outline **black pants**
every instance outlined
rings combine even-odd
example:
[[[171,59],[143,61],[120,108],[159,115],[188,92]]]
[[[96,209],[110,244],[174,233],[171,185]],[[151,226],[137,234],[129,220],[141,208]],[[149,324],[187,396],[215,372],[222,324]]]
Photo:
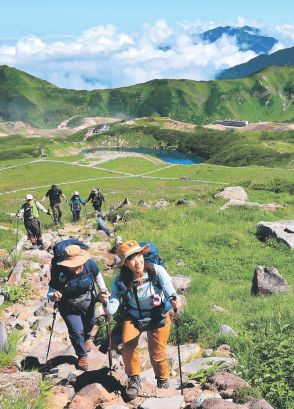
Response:
[[[62,208],[61,203],[55,203],[57,204],[51,205],[51,208],[53,213],[54,223],[61,222],[62,212]]]
[[[33,245],[38,244],[43,244],[42,239],[42,235],[40,223],[38,219],[34,218],[35,219],[29,219],[24,221],[24,223],[28,236],[29,239]]]
[[[102,203],[103,202],[93,202],[92,204],[95,210],[100,212],[101,211]]]
[[[73,221],[77,221],[80,220],[80,215],[81,209],[72,209]]]

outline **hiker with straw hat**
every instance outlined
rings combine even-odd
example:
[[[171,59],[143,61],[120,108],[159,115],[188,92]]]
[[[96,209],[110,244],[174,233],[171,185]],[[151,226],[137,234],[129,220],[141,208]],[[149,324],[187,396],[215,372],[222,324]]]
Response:
[[[104,280],[94,260],[92,259],[90,254],[79,245],[74,244],[65,246],[61,260],[52,261],[51,274],[51,279],[49,283],[48,297],[50,301],[57,302],[59,311],[67,326],[71,342],[78,357],[77,367],[82,370],[88,370],[88,361],[87,356],[92,347],[91,332],[95,324],[95,301],[106,302],[108,297],[107,290]],[[95,287],[96,283],[100,291],[97,293]],[[84,243],[80,242],[80,244],[87,248]],[[68,240],[64,243],[66,244],[72,240]],[[60,241],[57,245],[63,245]]]
[[[139,337],[143,331],[147,331],[148,348],[158,388],[168,388],[169,368],[165,350],[170,333],[171,321],[168,311],[180,307],[175,288],[172,283],[172,279],[164,267],[156,264],[150,264],[143,258],[150,250],[150,244],[141,246],[134,239],[121,243],[118,254],[116,267],[120,267],[120,272],[112,283],[112,291],[107,304],[108,312],[113,315],[117,310],[119,305],[122,301],[125,306],[125,312],[123,318],[122,338],[123,342],[122,355],[128,380],[126,393],[131,400],[138,396],[141,380],[140,355],[138,349]],[[176,299],[172,299],[174,295]]]

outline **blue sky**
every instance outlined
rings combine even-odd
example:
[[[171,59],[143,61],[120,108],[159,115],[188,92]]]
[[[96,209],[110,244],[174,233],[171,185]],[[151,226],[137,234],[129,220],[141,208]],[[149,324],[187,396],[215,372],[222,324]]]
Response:
[[[213,44],[205,44],[198,35],[209,29],[222,25],[231,25],[236,26],[249,25],[260,28],[262,34],[275,37],[279,42],[272,51],[294,45],[294,24],[291,19],[294,14],[294,1],[287,0],[273,3],[263,0],[232,1],[200,0],[151,0],[145,1],[133,0],[0,0],[1,9],[0,20],[0,64],[6,64],[23,70],[62,87],[80,89],[106,88],[124,86],[157,78],[185,78],[197,80],[212,80],[218,71],[244,62],[256,56],[252,51],[240,52],[235,38],[224,36]],[[169,47],[166,52],[161,51],[163,47]]]
[[[294,2],[290,0],[285,0],[273,2],[262,0],[248,0],[244,1],[232,0],[221,1],[217,0],[147,0],[54,0],[1,0],[0,28],[0,42],[5,38],[14,38],[25,35],[33,34],[45,37],[52,37],[69,34],[75,34],[95,25],[111,23],[126,31],[137,30],[142,23],[151,22],[163,18],[170,24],[183,20],[212,20],[222,23],[233,21],[238,17],[266,24],[292,23],[294,12]]]

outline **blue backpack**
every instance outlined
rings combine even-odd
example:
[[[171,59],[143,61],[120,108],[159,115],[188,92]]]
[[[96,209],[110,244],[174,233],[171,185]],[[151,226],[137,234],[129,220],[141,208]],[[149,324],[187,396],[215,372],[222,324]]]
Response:
[[[165,269],[165,265],[159,254],[159,252],[156,246],[153,242],[139,242],[139,245],[142,247],[146,245],[148,245],[150,246],[150,250],[145,256],[144,254],[144,258],[148,263],[152,264],[156,264],[164,267]]]
[[[88,249],[88,246],[84,243],[79,240],[75,239],[68,239],[56,243],[53,247],[53,258],[51,264],[51,271],[53,271],[58,268],[57,262],[63,261],[62,260],[64,251],[67,246],[74,245],[78,245],[81,249],[86,250]]]

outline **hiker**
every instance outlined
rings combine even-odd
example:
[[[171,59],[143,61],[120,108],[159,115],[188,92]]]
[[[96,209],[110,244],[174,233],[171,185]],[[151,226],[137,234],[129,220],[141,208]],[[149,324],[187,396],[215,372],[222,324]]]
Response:
[[[51,216],[50,210],[47,211],[39,202],[34,200],[32,194],[27,194],[25,198],[25,202],[15,216],[19,217],[23,217],[25,227],[28,235],[28,239],[29,239],[34,249],[41,248],[45,247],[43,242],[42,237],[41,227],[39,219],[39,210]]]
[[[75,191],[72,196],[69,202],[69,206],[70,205],[73,217],[73,221],[77,221],[81,219],[80,218],[81,205],[84,205],[85,207],[86,201],[81,197],[80,196],[78,191]]]
[[[51,210],[52,208],[54,222],[55,224],[62,223],[61,219],[62,215],[61,196],[65,199],[66,202],[68,202],[66,197],[62,191],[54,184],[53,184],[42,199],[41,202],[42,202],[47,198],[49,197],[50,204]]]
[[[109,314],[114,314],[122,301],[125,306],[125,313],[123,319],[122,339],[123,343],[122,354],[126,373],[128,377],[127,394],[130,400],[137,397],[141,382],[140,373],[140,357],[138,349],[138,341],[142,332],[147,330],[148,348],[158,388],[168,388],[169,369],[165,349],[170,334],[171,320],[168,311],[172,308],[180,308],[178,298],[172,301],[171,297],[176,294],[171,278],[164,267],[160,265],[148,263],[143,257],[150,251],[150,243],[142,246],[132,239],[121,244],[118,254],[119,260],[116,265],[121,268],[119,273],[112,283],[112,291],[107,304],[107,310]]]
[[[102,202],[105,202],[105,199],[102,193],[99,188],[93,188],[86,202],[89,202],[91,199],[91,202],[93,206],[96,211],[101,212]]]
[[[98,230],[102,230],[103,231],[109,236],[113,236],[114,234],[114,232],[112,228],[108,227],[106,223],[105,222],[106,217],[102,213],[94,212],[97,214],[95,214],[97,225]]]
[[[77,367],[82,370],[88,370],[88,360],[87,356],[92,347],[91,332],[95,324],[95,301],[106,302],[108,297],[107,289],[102,276],[95,262],[91,257],[87,250],[88,247],[83,243],[73,239],[70,239],[56,244],[62,251],[62,256],[52,261],[51,272],[51,279],[49,283],[48,300],[58,302],[58,309],[67,326],[72,345],[78,358]],[[95,286],[97,284],[100,291],[97,293]]]

